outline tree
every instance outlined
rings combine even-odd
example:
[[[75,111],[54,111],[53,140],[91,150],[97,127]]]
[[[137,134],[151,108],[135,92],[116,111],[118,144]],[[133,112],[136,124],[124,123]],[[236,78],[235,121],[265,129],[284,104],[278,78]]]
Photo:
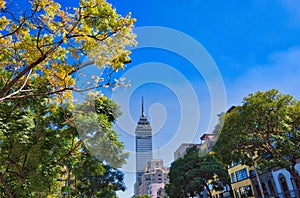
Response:
[[[60,192],[60,186],[56,180],[63,174],[62,168],[65,167],[68,171],[68,182],[74,190],[70,192],[85,192],[84,189],[93,189],[93,194],[109,193],[114,194],[116,190],[124,190],[123,178],[123,174],[115,168],[110,167],[108,163],[111,161],[119,166],[123,164],[127,155],[123,150],[124,146],[118,140],[116,132],[112,128],[112,124],[120,113],[118,107],[114,102],[103,96],[96,98],[96,109],[102,109],[102,111],[98,111],[98,123],[103,127],[101,133],[106,142],[106,145],[97,145],[99,148],[107,146],[111,149],[109,155],[101,155],[106,162],[102,162],[91,155],[83,144],[74,125],[72,115],[67,105],[60,105],[55,108],[49,107],[56,104],[49,104],[45,98],[31,98],[19,100],[7,101],[0,103],[0,150],[1,154],[0,159],[0,181],[2,184],[0,187],[0,196],[5,198],[5,194],[9,197],[31,197],[41,193],[48,195]],[[81,187],[77,190],[78,185],[82,181],[91,181],[84,184],[85,188]],[[93,187],[97,182],[102,182],[100,187]],[[98,140],[101,141],[101,136],[97,136]],[[101,125],[102,121],[107,124]],[[115,115],[113,120],[111,115]],[[78,170],[85,171],[83,173]]]
[[[169,196],[174,198],[191,197],[198,195],[206,188],[209,192],[210,190],[209,185],[214,189],[218,190],[223,189],[224,185],[229,182],[227,171],[223,165],[211,154],[199,157],[199,152],[196,147],[192,147],[183,158],[181,158],[173,162],[171,165],[170,171],[168,175],[169,179],[169,182],[166,186],[166,191]]]
[[[142,195],[144,196],[137,195],[139,196],[135,196],[135,198],[152,198],[148,195]]]
[[[0,160],[0,196],[16,197],[26,197],[35,196],[37,192],[53,193],[57,191],[56,178],[62,173],[62,167],[67,167],[69,173],[75,177],[73,164],[79,164],[85,160],[98,161],[99,172],[92,172],[99,177],[109,173],[117,180],[121,181],[120,173],[114,168],[107,168],[110,163],[119,167],[124,163],[128,153],[123,152],[124,146],[118,139],[117,133],[112,129],[113,123],[120,113],[117,105],[105,97],[96,98],[95,104],[96,110],[91,114],[93,119],[88,120],[94,125],[101,125],[100,130],[96,132],[93,138],[80,139],[75,127],[80,127],[80,119],[89,118],[82,115],[74,118],[71,113],[71,107],[72,91],[82,92],[101,87],[115,87],[124,83],[115,79],[113,74],[124,67],[130,60],[127,46],[135,45],[135,36],[132,31],[134,21],[129,14],[124,17],[116,13],[112,6],[104,0],[80,0],[78,8],[62,8],[60,4],[52,0],[34,0],[30,2],[31,8],[25,6],[19,11],[13,1],[0,0],[0,149],[1,153]],[[104,75],[95,73],[90,77],[93,81],[91,86],[80,88],[75,84],[75,79],[79,78],[82,70],[92,63],[99,68],[108,68]],[[95,143],[97,140],[104,144],[99,144],[93,147],[100,150],[106,145],[110,154],[102,152],[97,159],[91,160],[92,156],[88,154],[83,142],[87,145]],[[120,184],[110,189],[123,189]],[[88,57],[88,61],[84,61],[84,57]],[[92,126],[85,121],[86,126]],[[86,134],[92,133],[86,130]],[[113,184],[108,182],[107,186]],[[103,190],[105,186],[97,191]]]
[[[97,158],[102,161],[106,161],[112,166],[116,168],[120,168],[126,161],[124,160],[128,157],[128,153],[123,151],[124,147],[122,143],[117,141],[118,139],[118,135],[114,129],[113,131],[113,122],[119,117],[121,113],[117,104],[111,100],[102,95],[102,96],[94,98],[93,96],[89,96],[83,104],[79,105],[73,110],[74,120],[73,120],[80,137],[88,151]]]
[[[256,157],[259,166],[263,169],[266,167],[273,168],[278,167],[287,169],[296,180],[300,182],[300,178],[295,169],[296,160],[300,157],[300,133],[299,128],[300,102],[296,100],[291,96],[282,94],[277,90],[273,89],[265,92],[257,92],[244,98],[243,105],[233,108],[222,116],[221,120],[225,120],[223,127],[219,130],[220,135],[214,150],[219,158],[223,163],[228,164],[241,161],[251,166],[253,162],[252,155]]]
[[[0,101],[38,96],[51,96],[51,99],[57,101],[69,101],[72,96],[72,91],[82,92],[93,88],[111,86],[117,86],[124,83],[120,81],[114,81],[112,76],[114,72],[124,68],[124,64],[130,62],[129,53],[131,52],[124,48],[131,45],[135,45],[135,36],[132,32],[133,23],[136,20],[131,18],[130,13],[124,17],[120,16],[112,6],[104,0],[80,0],[79,8],[62,8],[61,5],[53,0],[35,0],[31,1],[31,9],[27,10],[18,10],[11,0],[10,4],[4,0],[0,0]],[[89,64],[93,64],[99,68],[110,68],[104,77],[99,74],[95,73],[92,77],[94,81],[91,86],[83,88],[76,87],[74,79],[80,76],[80,71]],[[89,61],[83,62],[85,57],[89,57]]]
[[[74,163],[73,175],[74,175],[73,179],[70,179],[70,185],[73,185],[73,189],[71,191],[71,195],[75,197],[75,196],[79,195],[83,197],[92,197],[107,198],[111,198],[116,197],[116,191],[120,190],[125,191],[125,185],[123,180],[124,176],[122,172],[117,169],[99,162],[99,160],[95,158],[88,155],[80,155],[81,159]]]

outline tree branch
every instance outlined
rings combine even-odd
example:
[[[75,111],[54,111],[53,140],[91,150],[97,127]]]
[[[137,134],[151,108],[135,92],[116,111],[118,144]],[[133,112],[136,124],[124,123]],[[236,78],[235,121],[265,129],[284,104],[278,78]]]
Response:
[[[10,98],[19,93],[22,92],[23,87],[24,88],[28,81],[30,75],[32,71],[32,69],[31,69],[26,77],[26,78],[23,84],[20,88],[20,89],[2,98],[0,98],[0,102],[1,102],[7,99],[8,98]]]
[[[44,54],[39,45],[40,36],[42,28],[40,26],[37,34],[37,38],[36,45],[37,48],[43,57],[43,53]]]
[[[79,70],[80,70],[90,65],[94,64],[94,61],[88,61],[81,64],[81,65],[77,67],[72,71],[67,74],[70,75],[78,71]]]
[[[28,66],[13,79],[0,90],[0,96],[1,98],[4,97],[7,92],[13,87],[15,83],[19,80],[28,72],[36,66],[45,60],[48,56],[50,54],[58,47],[63,43],[63,39],[61,39],[60,42],[59,42],[45,53],[44,54],[44,55],[39,58]]]
[[[58,164],[59,163],[65,159],[66,158],[72,155],[75,150],[78,149],[82,142],[82,140],[80,140],[75,144],[74,148],[71,149],[67,154],[63,156],[55,162],[54,161],[54,165]]]
[[[14,198],[14,197],[9,188],[3,176],[2,172],[0,172],[0,180],[3,185],[6,195],[10,198]]]
[[[33,97],[43,96],[47,96],[55,94],[58,94],[67,91],[74,91],[80,93],[91,90],[106,86],[115,86],[115,84],[113,83],[107,82],[107,83],[92,87],[84,89],[79,89],[72,87],[66,87],[59,90],[49,92],[41,93],[32,94],[24,95],[14,96],[7,98],[7,97],[4,99],[17,99]],[[27,92],[32,90],[24,90],[19,92],[22,93]],[[0,102],[2,102],[2,99],[0,99]]]

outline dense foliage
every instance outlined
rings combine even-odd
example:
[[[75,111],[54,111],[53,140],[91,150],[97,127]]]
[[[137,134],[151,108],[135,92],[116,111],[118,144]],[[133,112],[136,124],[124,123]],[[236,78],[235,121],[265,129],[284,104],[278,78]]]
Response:
[[[141,195],[143,196],[137,195],[139,196],[135,196],[135,198],[152,198],[148,195]]]
[[[82,144],[83,140],[79,138],[78,133],[72,120],[72,116],[68,108],[63,106],[57,107],[55,113],[47,104],[46,100],[42,98],[37,98],[33,100],[22,100],[11,102],[4,101],[0,105],[1,128],[0,131],[0,148],[1,154],[0,161],[1,185],[0,189],[1,197],[6,193],[8,197],[34,197],[38,193],[42,193],[45,195],[56,194],[60,193],[60,188],[63,182],[57,182],[57,178],[62,177],[68,182],[72,193],[89,195],[106,194],[114,194],[116,190],[124,190],[123,178],[123,174],[115,168],[112,167],[107,163],[114,159],[112,163],[121,166],[125,161],[127,154],[123,150],[123,144],[117,140],[118,135],[112,128],[112,123],[109,121],[112,114],[116,114],[111,111],[111,106],[116,107],[116,104],[103,96],[95,99],[98,100],[96,108],[104,108],[107,115],[100,112],[98,114],[97,124],[102,126],[101,136],[97,136],[97,141],[106,143],[97,145],[97,149],[104,150],[108,147],[113,148],[109,154],[102,155],[102,159],[107,161],[105,163],[94,157],[89,153],[84,144]],[[101,125],[102,121],[111,123],[106,125]],[[93,125],[96,123],[89,123]],[[88,125],[87,121],[84,122]]]
[[[172,163],[168,176],[169,178],[169,182],[166,186],[166,191],[168,196],[176,198],[189,197],[193,197],[200,194],[205,188],[210,192],[210,187],[214,189],[219,190],[223,189],[225,184],[228,184],[229,180],[228,176],[227,171],[223,165],[212,155],[206,155],[202,157],[199,156],[199,151],[196,147],[192,147],[187,153],[184,157],[177,160]]]
[[[300,182],[300,179],[294,168],[297,160],[300,156],[300,133],[299,129],[300,121],[300,102],[296,100],[291,96],[282,94],[277,90],[271,90],[264,92],[258,92],[245,97],[242,105],[230,109],[229,111],[222,115],[221,120],[225,124],[216,133],[221,134],[214,149],[219,159],[226,164],[242,161],[243,163],[252,165],[253,155],[262,170],[266,167],[273,168],[278,167],[285,168],[290,172],[292,176]]]

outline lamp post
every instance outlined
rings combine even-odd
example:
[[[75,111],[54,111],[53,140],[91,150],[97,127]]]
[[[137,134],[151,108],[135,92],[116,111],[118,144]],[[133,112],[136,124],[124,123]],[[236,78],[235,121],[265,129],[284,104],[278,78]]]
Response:
[[[253,164],[254,170],[256,177],[259,187],[259,190],[260,188],[262,198],[266,198],[264,196],[264,194],[260,180],[259,176],[258,175],[257,169],[253,159],[252,152],[251,151],[249,152],[252,164]]]

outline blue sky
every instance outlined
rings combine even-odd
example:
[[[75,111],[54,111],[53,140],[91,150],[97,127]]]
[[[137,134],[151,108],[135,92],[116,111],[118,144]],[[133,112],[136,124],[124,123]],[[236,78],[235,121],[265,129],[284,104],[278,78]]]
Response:
[[[279,0],[269,1],[265,0],[239,1],[205,1],[199,0],[181,1],[159,0],[143,1],[126,0],[120,1],[110,0],[119,13],[124,15],[130,11],[133,17],[137,18],[136,26],[161,26],[175,29],[188,35],[198,41],[207,51],[215,62],[224,82],[226,97],[226,109],[233,105],[240,105],[244,96],[259,90],[278,89],[283,93],[290,94],[300,99],[299,89],[300,79],[300,2],[296,0]],[[119,131],[122,140],[130,152],[134,150],[134,139],[133,135],[136,122],[140,114],[140,96],[144,95],[147,115],[151,120],[155,132],[154,141],[154,149],[161,148],[173,142],[172,137],[178,135],[177,131],[180,126],[180,119],[194,120],[199,114],[198,127],[187,127],[182,130],[192,131],[194,142],[199,142],[199,136],[204,132],[211,132],[210,123],[215,124],[217,114],[211,115],[211,93],[201,74],[194,69],[192,64],[180,55],[160,49],[144,48],[132,51],[132,64],[128,65],[129,70],[144,63],[159,62],[175,69],[181,73],[192,86],[196,93],[200,114],[192,113],[183,119],[181,106],[183,101],[178,100],[179,91],[170,90],[171,84],[176,84],[179,90],[187,90],[186,94],[190,95],[184,81],[179,81],[164,83],[157,83],[149,82],[128,91],[129,99],[125,99],[129,106],[122,106],[124,112],[128,111],[126,121],[130,115],[130,120],[125,127],[123,123],[116,123],[120,125]],[[134,160],[130,159],[124,170],[129,170],[126,174],[126,183],[129,190],[125,193],[119,193],[119,197],[130,197],[133,192],[134,175],[129,173],[134,164]],[[168,165],[173,157],[173,150],[161,151],[159,155]],[[141,71],[130,79],[132,84],[150,73]],[[152,64],[154,72],[160,75],[155,64]],[[172,75],[166,75],[163,77],[173,79]],[[125,102],[119,98],[115,98],[122,104]],[[157,149],[154,153],[154,158],[158,157]],[[179,147],[181,143],[179,138],[176,143]],[[196,105],[191,101],[191,106]],[[124,127],[126,132],[122,131]]]
[[[177,53],[168,49],[143,47],[134,49],[132,55],[132,63],[128,65],[127,69],[118,75],[128,77],[132,86],[128,88],[120,88],[110,96],[121,104],[124,115],[116,124],[116,128],[121,135],[119,139],[125,143],[125,149],[132,155],[124,169],[126,177],[125,181],[128,188],[126,192],[117,194],[123,198],[131,197],[133,193],[134,173],[134,133],[135,127],[141,113],[141,96],[145,97],[145,111],[152,124],[154,135],[153,140],[154,158],[162,158],[168,166],[173,159],[173,152],[183,142],[199,142],[199,137],[205,132],[211,132],[217,120],[217,115],[231,106],[241,104],[243,97],[258,90],[262,91],[275,88],[286,94],[290,94],[300,99],[299,87],[300,83],[300,0],[280,0],[216,1],[192,0],[188,1],[154,0],[149,1],[121,0],[108,0],[123,16],[132,11],[132,16],[137,18],[136,27],[154,26],[171,28],[171,32],[176,30],[185,35],[184,39],[173,35],[153,34],[153,40],[158,40],[162,42],[169,39],[173,47],[180,47],[189,41],[196,42],[206,50],[200,52],[191,47],[183,47],[185,53]],[[210,61],[209,58],[215,62],[200,66],[200,69],[191,62],[192,57]],[[143,31],[139,31],[138,38],[142,43],[151,40],[151,35],[145,36]],[[58,0],[64,6],[77,6],[77,0],[73,2]],[[192,55],[189,59],[187,54]],[[218,108],[213,109],[214,105]]]

